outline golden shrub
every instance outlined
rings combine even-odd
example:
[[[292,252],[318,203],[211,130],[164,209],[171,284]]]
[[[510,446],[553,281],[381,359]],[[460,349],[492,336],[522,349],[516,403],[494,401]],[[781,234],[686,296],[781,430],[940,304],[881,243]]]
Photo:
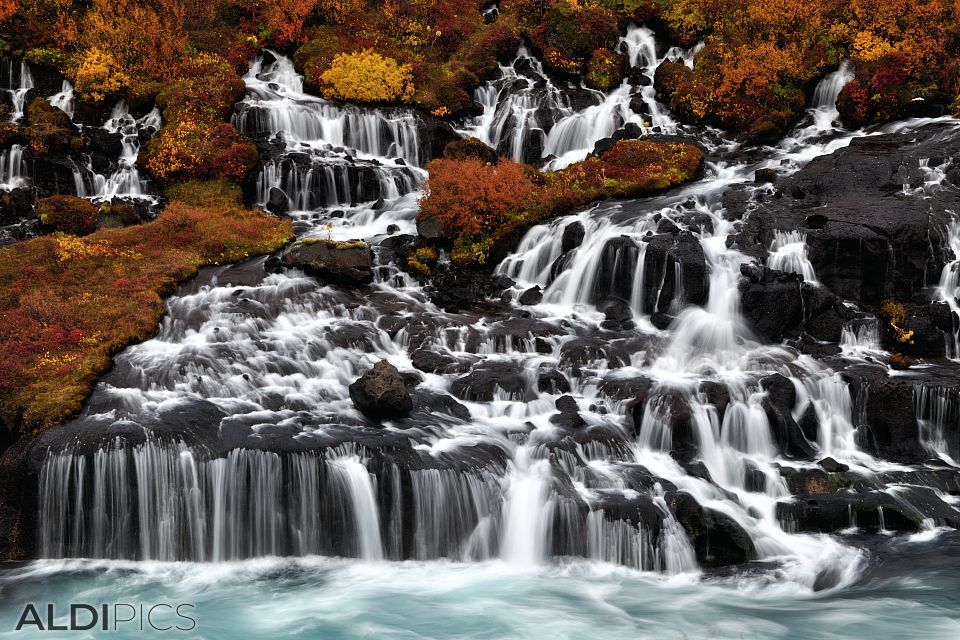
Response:
[[[331,99],[375,103],[398,102],[411,102],[415,92],[413,78],[412,66],[408,64],[401,65],[393,58],[382,56],[372,50],[368,49],[347,54],[339,54],[334,57],[331,67],[321,75],[324,96]]]
[[[75,73],[75,88],[82,95],[91,100],[96,102],[104,99],[107,95],[118,91],[130,82],[128,76],[124,73],[111,53],[97,48],[90,48],[84,53]]]

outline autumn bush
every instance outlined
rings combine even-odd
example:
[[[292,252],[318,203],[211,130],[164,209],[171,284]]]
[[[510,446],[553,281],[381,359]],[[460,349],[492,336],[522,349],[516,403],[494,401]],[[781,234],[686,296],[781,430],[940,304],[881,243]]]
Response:
[[[593,157],[559,171],[541,174],[532,167],[501,158],[497,165],[466,155],[461,159],[445,158],[432,161],[428,168],[430,176],[424,188],[419,220],[433,222],[452,243],[451,260],[458,267],[481,267],[500,254],[529,227],[553,216],[560,215],[599,199],[635,197],[659,192],[680,184],[696,176],[703,163],[703,153],[692,145],[632,140],[619,142],[599,158]]]
[[[605,48],[600,48],[593,52],[588,63],[585,78],[588,86],[603,91],[608,91],[620,85],[623,79],[623,70],[625,63],[624,57],[616,54]]]
[[[84,237],[60,234],[35,239],[0,250],[0,408],[7,417],[20,412],[28,429],[52,426],[78,411],[97,377],[108,369],[111,355],[129,343],[147,339],[155,330],[164,309],[162,297],[172,292],[177,283],[193,275],[200,266],[240,260],[250,255],[274,252],[291,238],[290,223],[241,206],[238,188],[221,182],[187,184],[173,195],[186,197],[188,201],[174,199],[155,221],[134,227],[101,230]]]
[[[321,75],[324,96],[333,99],[372,103],[380,103],[411,102],[414,92],[412,66],[399,64],[393,58],[382,56],[374,51],[369,49],[346,54],[339,54],[335,56],[329,69]]]
[[[81,57],[73,76],[76,91],[83,97],[93,102],[98,102],[111,95],[116,94],[129,83],[129,78],[111,53],[96,47],[92,47],[84,52]]]
[[[95,230],[99,211],[99,207],[88,200],[70,195],[56,195],[36,201],[36,213],[41,223],[52,231],[78,235],[83,235],[91,233]]]

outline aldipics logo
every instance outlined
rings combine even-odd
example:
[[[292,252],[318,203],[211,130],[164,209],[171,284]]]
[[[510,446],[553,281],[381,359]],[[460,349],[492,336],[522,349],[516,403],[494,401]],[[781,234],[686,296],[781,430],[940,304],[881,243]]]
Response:
[[[136,605],[124,603],[95,605],[82,603],[72,603],[66,608],[59,609],[53,604],[40,605],[28,604],[23,609],[15,630],[58,631],[86,631],[90,630],[107,631],[180,631],[184,632],[194,630],[197,626],[193,604],[171,604],[165,603]],[[64,618],[69,616],[69,622],[57,622],[58,617]]]

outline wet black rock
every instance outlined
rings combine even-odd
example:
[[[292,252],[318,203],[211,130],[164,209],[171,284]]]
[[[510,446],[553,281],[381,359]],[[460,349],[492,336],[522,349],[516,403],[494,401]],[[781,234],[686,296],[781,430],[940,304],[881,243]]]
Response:
[[[774,183],[776,180],[778,175],[775,169],[769,168],[763,168],[755,170],[754,178],[756,183]]]
[[[682,232],[678,234],[659,234],[643,239],[648,244],[644,256],[644,268],[642,292],[643,298],[643,309],[668,313],[672,311],[672,305],[676,297],[680,304],[690,304],[701,305],[706,301],[708,290],[708,271],[705,257],[701,244],[694,235],[688,232]],[[630,298],[628,289],[627,295],[622,297]],[[676,279],[679,271],[680,281]]]
[[[927,158],[960,155],[960,136],[946,124],[931,124],[918,130],[906,145],[900,133],[857,138],[849,146],[813,160],[797,173],[777,179],[778,187],[790,197],[764,199],[752,210],[734,241],[738,247],[759,257],[764,254],[779,230],[805,232],[809,258],[819,281],[840,298],[877,307],[885,298],[908,298],[931,283],[949,257],[945,251],[948,210],[955,207],[957,192],[949,188],[916,195],[904,195],[904,187]],[[729,214],[741,218],[752,204],[743,195],[748,188],[731,189],[723,198]]]
[[[308,239],[296,242],[286,249],[280,256],[281,263],[287,267],[299,268],[325,282],[346,286],[359,286],[373,282],[373,257],[369,246],[364,241],[354,240],[343,242],[330,241],[319,239]]]
[[[455,313],[472,309],[490,300],[499,300],[503,291],[512,287],[514,283],[511,279],[504,276],[478,272],[448,270],[435,274],[431,284],[424,288],[433,303],[447,311]]]
[[[416,350],[411,353],[411,361],[413,366],[417,369],[424,372],[434,374],[448,373],[456,370],[458,362],[454,357],[448,354],[422,348]]]
[[[565,226],[562,234],[561,243],[561,249],[564,254],[579,247],[583,242],[585,235],[585,229],[583,224],[578,221],[574,221]]]
[[[398,369],[383,359],[366,373],[348,387],[350,396],[356,408],[367,417],[375,421],[392,420],[408,417],[413,408],[413,402],[404,379]]]
[[[746,531],[730,517],[699,505],[694,497],[683,491],[667,495],[667,501],[678,522],[686,531],[694,548],[698,562],[703,567],[711,567],[726,566],[746,562],[756,556],[756,550],[752,541]]]
[[[858,399],[858,409],[862,412],[864,424],[854,424],[857,428],[858,444],[864,451],[881,458],[895,462],[918,463],[926,459],[927,455],[920,442],[920,428],[915,414],[914,405],[915,382],[903,376],[890,377],[885,367],[879,365],[871,366],[864,365],[846,371],[842,374],[852,385],[851,396]]]
[[[766,393],[766,397],[762,400],[762,405],[767,415],[774,441],[780,450],[788,456],[812,459],[815,453],[815,448],[804,435],[803,431],[792,415],[793,409],[796,403],[796,389],[791,381],[780,373],[767,376],[760,380],[761,387]]]
[[[845,464],[840,463],[831,457],[826,457],[818,462],[819,466],[825,471],[829,473],[840,473],[849,471],[849,466]]]
[[[796,334],[803,318],[803,303],[801,295],[801,277],[795,274],[782,272],[751,264],[746,264],[741,267],[742,278],[739,284],[741,299],[741,311],[745,321],[752,330],[766,342],[781,342],[785,337]]]
[[[541,288],[538,284],[521,293],[517,301],[522,305],[530,306],[540,304],[543,299],[543,293]]]
[[[569,393],[571,389],[570,384],[566,377],[560,372],[556,370],[542,370],[537,372],[537,388],[539,392],[555,394],[560,393]]]
[[[289,212],[290,206],[289,198],[283,191],[276,187],[271,187],[269,191],[268,199],[265,207],[268,212],[280,216],[285,215]]]
[[[492,402],[498,391],[506,394],[512,399],[520,401],[525,400],[531,400],[536,396],[527,389],[524,373],[517,363],[509,361],[488,360],[478,363],[469,373],[454,380],[451,385],[450,390],[453,395],[461,399],[476,402]]]

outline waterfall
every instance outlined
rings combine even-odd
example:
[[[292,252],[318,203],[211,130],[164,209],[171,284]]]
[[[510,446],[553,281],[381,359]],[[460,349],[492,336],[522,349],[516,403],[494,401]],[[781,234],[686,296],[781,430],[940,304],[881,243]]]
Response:
[[[770,247],[770,254],[768,260],[768,266],[772,269],[801,275],[806,282],[816,283],[816,274],[807,254],[806,233],[799,231],[775,231],[773,240]]]
[[[15,144],[9,148],[0,152],[0,190],[8,191],[25,186],[27,177],[26,175],[26,168],[23,159],[23,146]]]
[[[61,110],[73,119],[75,106],[74,99],[74,87],[68,80],[64,79],[62,85],[61,91],[48,98],[48,102],[53,106]]]
[[[10,118],[10,122],[18,122],[24,115],[27,95],[34,86],[34,80],[29,65],[23,61],[15,62],[12,58],[6,57],[3,62],[4,68],[0,78],[4,84],[3,88],[10,96],[13,108]]]
[[[854,69],[852,63],[848,60],[843,60],[836,71],[829,74],[819,82],[815,90],[812,103],[812,114],[815,128],[820,131],[830,131],[839,117],[839,112],[836,106],[837,99],[843,89],[854,77]]]
[[[315,211],[327,207],[352,206],[381,199],[393,200],[414,192],[426,176],[419,167],[428,159],[421,140],[419,120],[414,111],[401,109],[387,111],[334,103],[303,93],[303,78],[296,72],[290,59],[275,52],[267,52],[257,57],[244,77],[248,94],[238,107],[232,121],[238,130],[256,139],[269,139],[282,143],[280,152],[264,161],[258,181],[257,198],[259,204],[266,205],[274,189],[283,192],[292,211]]]
[[[377,503],[371,475],[358,456],[354,455],[335,459],[331,463],[331,470],[337,484],[341,485],[343,493],[349,497],[355,530],[358,535],[359,554],[362,559],[371,560],[383,560],[383,546],[381,541],[380,524]]]
[[[955,427],[960,423],[960,394],[957,389],[938,386],[915,385],[914,390],[914,410],[920,429],[920,442],[931,455],[939,457],[955,465],[960,463],[960,435]]]
[[[503,512],[503,535],[501,545],[501,558],[514,564],[526,565],[539,564],[545,560],[550,546],[550,535],[554,504],[550,496],[551,492],[550,485],[551,477],[549,461],[532,459],[530,448],[521,447],[514,462],[514,466],[508,478],[509,486]]]
[[[621,41],[627,52],[629,64],[633,67],[639,68],[647,80],[640,89],[640,94],[650,117],[650,126],[663,133],[673,133],[676,128],[676,124],[667,111],[656,99],[656,89],[654,85],[656,70],[664,60],[679,57],[689,66],[693,67],[693,57],[698,50],[697,46],[689,52],[670,51],[662,58],[658,57],[655,36],[652,30],[645,26],[631,25]]]
[[[499,65],[498,77],[483,84],[475,92],[475,99],[483,108],[483,112],[461,132],[466,136],[476,137],[495,149],[501,154],[518,162],[537,163],[544,155],[544,135],[553,123],[564,117],[573,115],[572,110],[562,91],[545,73],[540,62],[532,56],[525,47],[521,47],[511,65]]]
[[[942,271],[937,292],[938,297],[950,307],[953,324],[952,340],[947,340],[947,357],[956,360],[960,360],[960,220],[955,214],[947,228],[947,245],[953,255],[953,260],[947,262]]]
[[[143,117],[137,119],[132,116],[125,101],[120,101],[113,109],[103,128],[112,133],[120,133],[122,149],[118,160],[116,169],[110,176],[94,175],[94,192],[91,197],[96,201],[109,201],[116,197],[127,198],[154,199],[149,192],[149,180],[141,175],[136,165],[140,148],[141,133],[146,132],[151,135],[160,129],[162,122],[159,109],[155,107]]]

